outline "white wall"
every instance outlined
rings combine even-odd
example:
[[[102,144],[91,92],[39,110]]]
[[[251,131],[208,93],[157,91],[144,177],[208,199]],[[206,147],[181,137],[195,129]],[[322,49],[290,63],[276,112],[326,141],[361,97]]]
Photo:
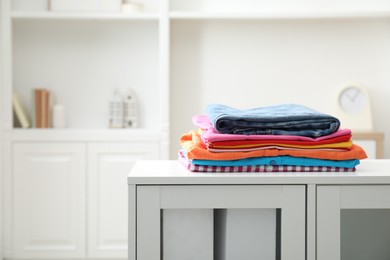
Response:
[[[181,134],[195,128],[191,121],[191,117],[196,114],[204,113],[207,104],[217,102],[240,108],[248,108],[283,103],[300,103],[326,113],[333,113],[337,92],[344,84],[357,83],[366,87],[371,94],[374,125],[374,130],[384,132],[386,136],[390,136],[390,123],[385,112],[390,111],[389,99],[390,95],[390,20],[383,18],[357,18],[355,19],[310,19],[262,20],[238,20],[174,21],[171,25],[171,148],[170,157],[176,159]],[[390,138],[385,139],[385,157],[390,159]]]

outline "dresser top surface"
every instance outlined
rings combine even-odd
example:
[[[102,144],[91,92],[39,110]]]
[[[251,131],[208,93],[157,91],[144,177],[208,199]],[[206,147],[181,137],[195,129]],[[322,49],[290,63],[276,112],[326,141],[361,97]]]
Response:
[[[230,173],[211,173],[192,172],[188,170],[177,160],[141,160],[136,163],[128,176],[128,185],[178,185],[182,184],[186,185],[210,185],[227,184],[231,185],[236,184],[328,184],[390,184],[390,159],[374,160],[365,159],[356,167],[356,172],[264,172],[242,173],[238,172]]]

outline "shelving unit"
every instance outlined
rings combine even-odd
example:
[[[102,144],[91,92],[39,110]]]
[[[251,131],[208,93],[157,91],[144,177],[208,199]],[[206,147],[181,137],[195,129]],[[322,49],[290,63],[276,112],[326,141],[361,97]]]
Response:
[[[80,166],[83,177],[94,181],[86,182],[86,189],[93,191],[90,196],[95,196],[99,189],[111,191],[113,185],[121,185],[119,175],[124,176],[123,169],[130,168],[136,159],[176,159],[181,134],[194,128],[191,117],[204,111],[207,104],[220,102],[239,107],[250,107],[288,102],[301,103],[331,114],[335,93],[341,85],[353,80],[372,86],[373,97],[378,99],[378,106],[388,103],[383,99],[390,84],[388,69],[390,65],[390,37],[388,33],[390,14],[390,4],[385,1],[356,1],[352,7],[349,1],[270,1],[247,0],[239,1],[199,0],[145,0],[146,11],[138,13],[108,13],[50,12],[41,7],[44,0],[2,0],[1,5],[1,88],[0,97],[2,160],[4,214],[5,254],[7,258],[29,258],[29,253],[24,251],[21,241],[30,242],[25,234],[14,234],[17,224],[12,217],[14,205],[23,206],[24,201],[14,201],[15,192],[25,192],[14,181],[14,169],[20,164],[33,165],[36,154],[25,154],[22,148],[46,146],[48,155],[66,154],[67,144],[76,144],[73,154],[85,157],[85,165]],[[13,127],[11,95],[16,90],[32,114],[32,89],[39,86],[49,88],[54,94],[54,101],[65,106],[68,126],[64,129],[22,129]],[[138,97],[140,127],[136,129],[108,129],[108,100],[115,86],[124,92],[130,87]],[[89,228],[98,227],[86,236],[87,244],[83,244],[77,256],[69,254],[69,258],[125,258],[124,237],[117,231],[119,244],[99,245],[94,236],[102,235],[105,223],[97,223],[97,219],[86,219]],[[101,186],[100,178],[107,178],[110,168],[120,171],[105,188]],[[30,178],[35,174],[27,168],[18,168],[19,179]],[[85,205],[96,214],[100,201],[86,201]],[[52,157],[43,158],[48,172]],[[38,257],[57,258],[46,251]],[[381,125],[383,120],[374,117]],[[117,192],[110,198],[115,200]]]
[[[3,257],[26,259],[32,258],[123,259],[127,258],[127,247],[126,218],[127,214],[125,177],[135,162],[144,159],[159,159],[168,157],[169,139],[167,62],[165,36],[160,33],[165,23],[161,21],[158,1],[151,1],[155,9],[147,7],[144,13],[127,13],[50,12],[41,8],[31,8],[34,1],[6,0],[1,2],[1,62],[2,68],[1,89],[1,128],[2,158],[1,171],[4,184],[1,189],[4,199],[3,224],[0,232],[4,235]],[[67,126],[61,129],[14,128],[11,98],[13,91],[17,92],[31,119],[34,113],[33,88],[46,87],[53,95],[53,104],[61,104],[65,107]],[[139,127],[134,129],[109,129],[108,124],[108,103],[115,87],[124,95],[128,89],[132,90],[137,98]]]

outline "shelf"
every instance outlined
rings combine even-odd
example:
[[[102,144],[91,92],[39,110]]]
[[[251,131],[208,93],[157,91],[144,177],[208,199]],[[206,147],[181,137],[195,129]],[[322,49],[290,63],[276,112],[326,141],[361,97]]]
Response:
[[[172,19],[184,19],[182,20],[188,19],[189,20],[193,19],[197,20],[208,19],[244,19],[248,20],[253,19],[332,19],[337,18],[341,19],[360,18],[390,18],[390,11],[324,11],[302,12],[296,12],[292,11],[286,12],[255,12],[251,13],[245,12],[219,12],[175,11],[171,11],[168,16]]]
[[[54,12],[13,12],[11,16],[12,19],[23,20],[158,20],[160,14],[152,12],[126,13],[102,13],[68,12],[64,13]]]
[[[251,13],[247,12],[220,12],[198,11],[171,11],[169,14],[169,18],[174,19],[315,19],[354,18],[390,18],[390,11],[310,11],[301,12],[297,11],[279,12],[268,11],[264,12],[255,12]],[[28,12],[16,11],[11,14],[12,19],[23,20],[159,20],[159,13],[152,12],[126,13],[96,13],[74,12]]]
[[[161,139],[161,135],[160,131],[140,128],[134,129],[70,129],[72,128],[64,129],[55,129],[51,128],[45,129],[30,128],[28,129],[14,129],[10,131],[6,131],[4,135],[8,135],[12,141],[65,141],[63,142],[71,141],[118,141],[123,142],[127,141],[140,142],[157,142]]]

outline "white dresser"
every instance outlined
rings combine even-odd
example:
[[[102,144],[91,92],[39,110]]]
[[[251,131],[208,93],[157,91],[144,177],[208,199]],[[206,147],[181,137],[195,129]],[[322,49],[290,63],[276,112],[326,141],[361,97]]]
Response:
[[[316,259],[320,260],[379,259],[390,259],[390,254],[386,241],[390,235],[387,220],[390,215],[390,160],[363,160],[355,173],[292,173],[203,173],[189,172],[177,161],[145,161],[136,162],[128,177],[129,201],[129,260],[152,260],[201,259],[236,259],[237,255],[244,259],[276,259],[289,260]]]

